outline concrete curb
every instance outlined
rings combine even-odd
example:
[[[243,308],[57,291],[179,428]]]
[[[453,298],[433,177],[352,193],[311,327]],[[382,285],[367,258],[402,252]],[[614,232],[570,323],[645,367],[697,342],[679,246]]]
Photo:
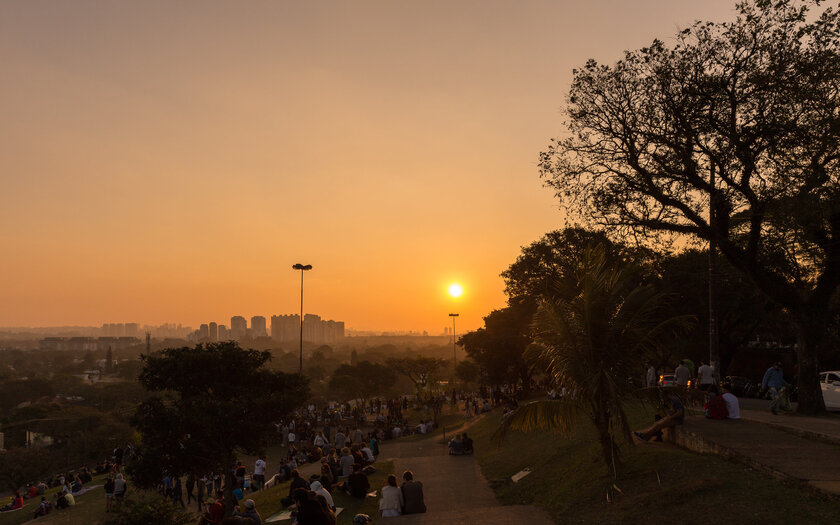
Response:
[[[803,438],[810,439],[836,445],[840,445],[840,436],[822,433],[804,429],[791,425],[787,424],[783,421],[773,422],[758,418],[753,418],[748,415],[741,418],[747,421],[764,425],[796,435]],[[784,418],[788,416],[778,416],[776,417]]]
[[[744,454],[705,438],[700,433],[689,430],[682,426],[673,428],[672,439],[674,444],[682,448],[698,453],[718,455],[730,460],[735,461],[785,482],[800,484],[821,495],[836,500],[840,500],[840,491],[834,483],[814,481],[800,478],[781,471],[773,467],[760,462]],[[755,420],[749,420],[750,422],[763,423]],[[789,430],[789,428],[779,430]]]

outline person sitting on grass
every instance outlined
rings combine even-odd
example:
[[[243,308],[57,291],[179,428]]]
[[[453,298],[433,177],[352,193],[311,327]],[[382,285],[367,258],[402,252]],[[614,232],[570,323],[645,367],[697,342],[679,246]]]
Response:
[[[292,480],[289,492],[289,496],[282,498],[281,502],[284,507],[290,506],[293,502],[293,498],[294,494],[297,489],[302,489],[309,490],[310,488],[309,483],[304,479],[300,475],[299,471],[295,468],[291,473]]]
[[[351,475],[353,471],[353,466],[355,463],[355,458],[351,453],[350,448],[344,447],[341,451],[341,457],[339,463],[341,470],[341,476],[346,477]]]
[[[293,494],[293,500],[296,507],[296,513],[297,523],[301,525],[336,525],[336,515],[329,507],[324,497],[314,491],[302,489],[297,489]]]
[[[311,490],[324,497],[326,501],[329,508],[335,513],[336,508],[335,504],[330,492],[325,488],[319,480],[316,480],[311,483]]]
[[[353,472],[349,477],[345,485],[345,490],[350,496],[361,499],[365,498],[370,488],[368,477],[361,471],[361,467],[358,465],[353,465]]]
[[[34,514],[33,519],[49,514],[51,508],[51,503],[47,500],[45,496],[41,496],[41,501]]]
[[[655,422],[652,426],[640,431],[634,431],[633,434],[642,441],[647,442],[653,437],[657,435],[663,430],[683,423],[685,410],[680,401],[677,397],[672,397],[670,403],[670,407],[666,408],[667,416]]]
[[[239,505],[235,507],[232,516],[244,518],[248,519],[251,525],[262,525],[262,519],[255,507],[255,503],[252,499],[248,499],[243,502],[242,509]]]
[[[19,491],[15,491],[10,503],[1,508],[0,507],[0,512],[4,512],[19,509],[23,507],[23,498]]]

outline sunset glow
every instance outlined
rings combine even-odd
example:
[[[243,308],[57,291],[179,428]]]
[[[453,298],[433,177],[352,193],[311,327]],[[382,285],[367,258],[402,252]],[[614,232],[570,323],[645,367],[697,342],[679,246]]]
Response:
[[[525,246],[564,223],[551,189],[544,188],[535,168],[539,153],[564,127],[559,113],[574,70],[591,57],[608,62],[700,18],[728,18],[733,0],[662,0],[570,2],[390,2],[269,2],[248,6],[228,1],[120,2],[41,0],[0,4],[0,91],[2,182],[0,210],[4,251],[0,263],[0,326],[98,326],[106,322],[185,323],[228,322],[231,316],[290,314],[300,310],[300,275],[290,267],[301,260],[315,266],[305,277],[305,311],[345,322],[349,329],[443,331],[448,320],[440,320],[456,295],[440,294],[440,275],[470,275],[468,300],[460,304],[459,330],[476,329],[486,313],[505,304],[504,284],[500,276]]]
[[[454,283],[449,286],[448,291],[450,295],[454,298],[456,298],[460,297],[463,293],[463,289],[461,285],[456,283]]]

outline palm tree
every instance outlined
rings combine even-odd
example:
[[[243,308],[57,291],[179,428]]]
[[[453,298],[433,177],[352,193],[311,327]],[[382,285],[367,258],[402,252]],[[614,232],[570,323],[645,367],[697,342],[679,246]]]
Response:
[[[559,388],[564,388],[568,394],[561,400],[536,401],[521,407],[504,419],[497,436],[501,438],[507,430],[523,430],[547,429],[570,435],[581,417],[585,416],[595,427],[605,460],[616,477],[620,464],[616,438],[622,434],[629,443],[633,441],[623,403],[636,389],[628,379],[639,366],[645,355],[655,350],[689,321],[689,317],[667,317],[666,297],[651,286],[639,283],[638,268],[620,261],[608,260],[602,246],[587,248],[572,280],[555,284],[553,295],[540,298],[532,326],[535,343],[525,353],[532,365],[546,372]]]

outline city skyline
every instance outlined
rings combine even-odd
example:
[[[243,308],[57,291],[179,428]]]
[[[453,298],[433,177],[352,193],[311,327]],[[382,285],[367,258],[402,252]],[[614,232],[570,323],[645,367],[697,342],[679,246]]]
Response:
[[[458,331],[479,328],[483,315],[506,304],[501,274],[526,245],[565,224],[551,190],[542,187],[536,168],[539,152],[564,131],[561,112],[574,69],[592,58],[612,64],[624,50],[647,45],[698,19],[727,20],[733,15],[733,1],[646,0],[637,2],[469,2],[259,3],[246,8],[231,2],[145,3],[41,0],[0,4],[0,110],[6,124],[0,130],[4,183],[0,205],[5,251],[0,264],[0,326],[90,325],[121,318],[157,325],[175,319],[194,327],[225,312],[299,311],[299,277],[290,267],[298,262],[315,266],[306,276],[305,309],[341,319],[360,330],[435,330],[447,324],[448,313],[459,312]],[[456,281],[465,292],[457,301],[445,292]]]

